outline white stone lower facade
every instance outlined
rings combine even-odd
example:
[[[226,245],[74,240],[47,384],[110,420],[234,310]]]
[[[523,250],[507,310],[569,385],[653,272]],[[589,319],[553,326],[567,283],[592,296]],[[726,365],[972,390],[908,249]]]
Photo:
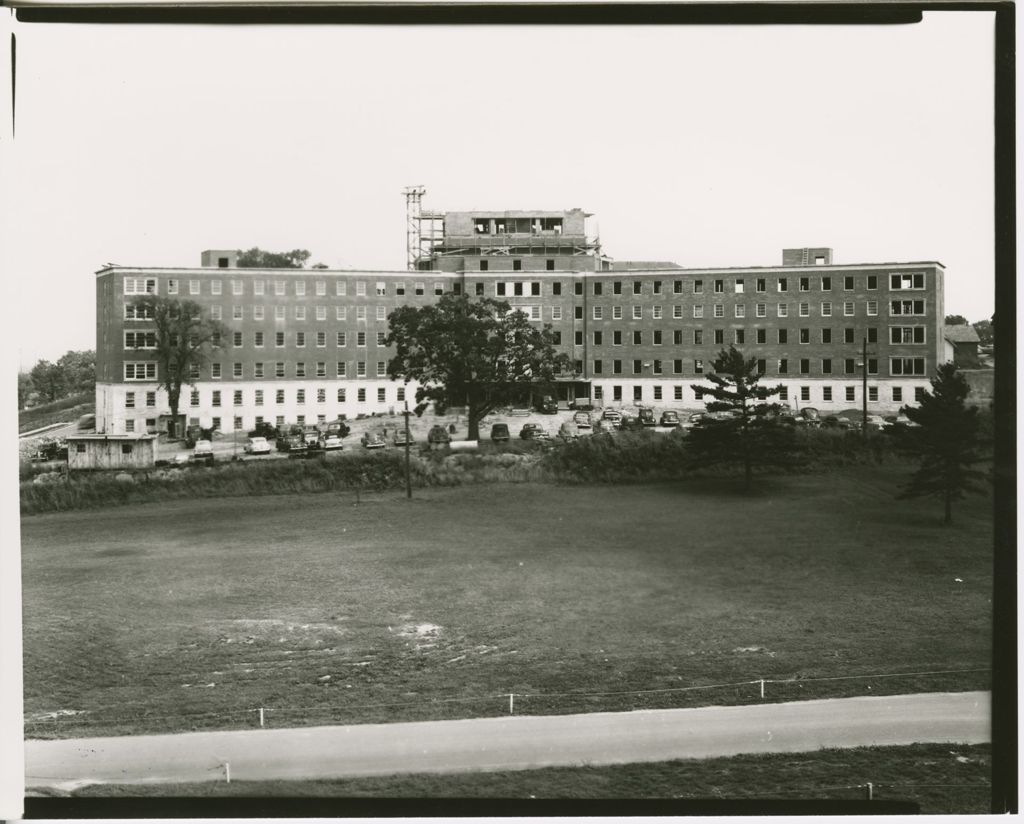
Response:
[[[309,379],[288,381],[205,381],[183,389],[178,410],[192,424],[219,428],[222,433],[253,429],[260,420],[274,425],[330,421],[342,416],[350,420],[363,415],[401,413],[407,400],[414,407],[416,386],[383,379],[349,380]],[[153,432],[160,430],[160,417],[170,415],[167,393],[151,382],[123,383],[96,384],[96,432],[114,435]],[[698,377],[630,380],[626,375],[590,381],[593,400],[598,406],[648,406],[655,409],[702,410],[704,406],[692,386],[701,383]],[[863,387],[860,379],[829,380],[792,378],[764,380],[765,385],[785,387],[783,399],[793,408],[814,407],[826,414],[852,408],[861,409]],[[898,379],[868,380],[868,410],[874,414],[893,414],[905,405],[915,405],[920,392],[930,389],[928,379]]]

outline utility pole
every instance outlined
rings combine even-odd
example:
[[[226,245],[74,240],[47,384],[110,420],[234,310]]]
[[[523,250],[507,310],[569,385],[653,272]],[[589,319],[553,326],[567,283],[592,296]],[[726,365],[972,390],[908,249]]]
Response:
[[[407,498],[412,499],[411,475],[410,454],[410,435],[408,402],[404,401],[405,437],[405,461],[406,483]]]
[[[867,372],[868,368],[867,351],[867,339],[865,335],[862,344],[862,438],[866,443],[867,437]]]

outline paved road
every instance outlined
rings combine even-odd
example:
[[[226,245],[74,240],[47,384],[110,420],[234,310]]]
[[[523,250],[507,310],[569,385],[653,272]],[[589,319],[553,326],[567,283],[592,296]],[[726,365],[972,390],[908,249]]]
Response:
[[[819,748],[942,742],[967,744],[989,742],[990,693],[970,692],[851,698],[775,704],[557,716],[530,716],[429,722],[213,732],[26,742],[26,786],[68,789],[87,783],[189,782],[224,779],[223,763],[228,761],[232,780],[324,778],[402,773],[521,769],[556,765],[607,764],[758,753],[811,751]]]

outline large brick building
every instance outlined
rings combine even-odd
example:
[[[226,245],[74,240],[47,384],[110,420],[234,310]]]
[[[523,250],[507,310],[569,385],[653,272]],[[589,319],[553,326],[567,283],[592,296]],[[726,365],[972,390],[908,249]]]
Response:
[[[731,344],[757,359],[770,384],[780,383],[791,407],[814,406],[825,412],[860,406],[865,369],[869,410],[883,412],[913,402],[943,359],[943,266],[936,262],[835,264],[828,248],[785,249],[779,266],[691,270],[668,262],[615,262],[585,232],[585,212],[465,212],[444,214],[442,230],[409,271],[237,268],[235,252],[204,251],[200,268],[107,267],[97,272],[97,429],[112,434],[154,431],[169,410],[152,355],[153,333],[146,320],[131,316],[131,297],[148,293],[197,301],[231,330],[182,396],[180,413],[226,431],[251,428],[259,419],[275,423],[324,420],[399,409],[416,389],[385,377],[391,352],[384,345],[388,313],[399,305],[424,305],[447,293],[503,298],[537,322],[551,325],[562,349],[575,361],[577,374],[558,382],[559,400],[589,397],[598,405],[642,405],[682,409],[703,407],[693,384],[700,384],[720,349]]]

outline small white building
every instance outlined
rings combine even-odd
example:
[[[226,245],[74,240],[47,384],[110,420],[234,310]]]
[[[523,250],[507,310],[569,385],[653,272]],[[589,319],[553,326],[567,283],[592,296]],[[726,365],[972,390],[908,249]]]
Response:
[[[68,437],[68,466],[70,470],[83,469],[122,469],[151,467],[155,465],[157,436],[146,434],[116,435],[92,434],[77,434]]]

